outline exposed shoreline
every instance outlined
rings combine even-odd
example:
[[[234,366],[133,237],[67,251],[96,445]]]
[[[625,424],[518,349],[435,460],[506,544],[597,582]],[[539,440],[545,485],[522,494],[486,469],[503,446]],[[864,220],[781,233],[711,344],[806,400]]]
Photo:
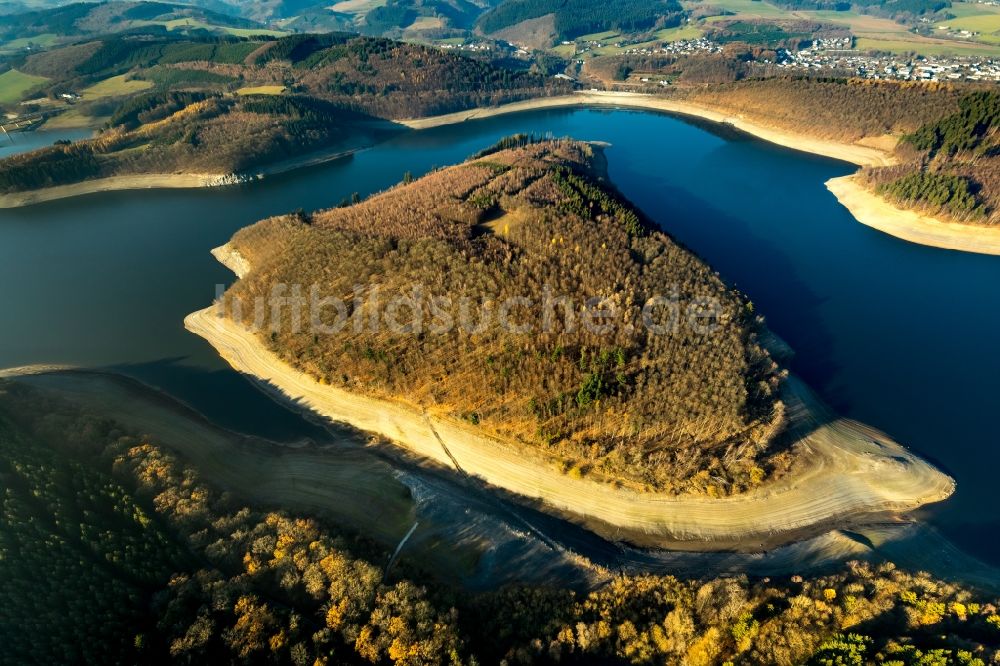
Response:
[[[770,127],[702,105],[641,93],[602,91],[588,91],[564,96],[534,99],[490,108],[475,109],[432,117],[398,121],[414,129],[423,129],[500,115],[544,108],[612,106],[662,111],[729,125],[765,141],[800,151],[832,158],[862,166],[888,166],[896,163],[894,156],[883,149],[857,143],[845,143],[815,138]],[[1000,229],[944,221],[930,216],[899,208],[857,184],[852,176],[828,180],[827,188],[861,223],[898,238],[926,246],[1000,256]]]
[[[189,189],[221,187],[255,181],[267,177],[322,164],[349,156],[368,147],[362,146],[347,149],[341,148],[318,151],[263,167],[251,173],[211,174],[189,174],[185,173],[163,174],[138,174],[95,179],[70,184],[14,193],[0,194],[0,209],[18,208],[45,202],[103,192],[151,189]]]
[[[582,107],[621,107],[643,109],[693,117],[730,126],[765,141],[795,150],[839,160],[861,166],[886,166],[896,163],[893,154],[874,146],[821,139],[771,127],[703,105],[642,93],[606,91],[582,91],[569,95],[537,98],[493,107],[479,108],[423,118],[401,120],[396,123],[414,130],[426,129],[513,113],[549,108]],[[948,222],[915,212],[898,208],[860,186],[850,176],[828,180],[827,188],[861,223],[898,238],[926,246],[1000,256],[1000,229]],[[0,209],[21,207],[49,201],[101,192],[147,189],[183,189],[222,186],[254,181],[273,175],[321,164],[348,156],[365,148],[355,148],[320,151],[267,166],[249,174],[145,174],[105,178],[37,190],[0,195]]]
[[[395,125],[417,130],[458,123],[469,120],[543,108],[612,106],[653,110],[689,116],[734,127],[758,138],[778,145],[863,166],[880,166],[894,163],[889,153],[874,147],[812,138],[803,135],[767,127],[743,118],[691,103],[646,94],[623,92],[596,92],[590,91],[561,96],[539,98],[493,107],[478,108],[432,117],[396,121]],[[148,189],[186,189],[223,186],[252,181],[298,169],[318,165],[350,155],[368,146],[322,150],[273,164],[245,174],[139,174],[96,179],[65,185],[0,195],[0,209],[13,208],[100,192]]]
[[[642,93],[603,91],[586,91],[568,95],[538,98],[492,107],[474,109],[424,118],[396,121],[413,129],[424,129],[512,113],[548,108],[609,106],[645,109],[695,117],[705,120],[731,126],[765,141],[800,151],[832,158],[862,166],[886,166],[894,163],[894,158],[890,153],[875,147],[816,138],[766,126],[743,117],[689,102]]]
[[[208,187],[219,185],[227,176],[220,174],[135,174],[137,175],[119,176],[90,180],[71,184],[0,195],[0,209],[22,207],[45,202],[102,192],[147,189],[186,189]]]
[[[859,184],[854,176],[845,176],[827,181],[826,186],[857,221],[882,232],[907,241],[932,247],[991,255],[1000,255],[1000,228],[947,222],[911,210],[901,209]]]
[[[788,475],[742,495],[719,499],[698,496],[675,496],[613,488],[610,484],[566,475],[554,465],[546,466],[526,455],[520,447],[488,436],[460,420],[399,401],[379,400],[320,383],[272,354],[252,331],[225,317],[213,306],[187,316],[185,328],[206,339],[235,370],[251,376],[305,408],[330,419],[385,436],[412,454],[490,484],[605,534],[627,532],[631,541],[642,545],[701,550],[758,550],[797,540],[840,526],[860,524],[947,498],[954,490],[953,480],[880,433],[845,419],[827,417],[805,388],[793,383],[789,412],[801,433],[797,466]],[[228,248],[215,255],[244,271],[247,262],[233,262],[238,253]]]
[[[761,552],[693,552],[632,549],[622,544],[578,540],[573,533],[563,534],[558,524],[541,525],[542,536],[519,526],[515,520],[473,495],[449,492],[454,486],[413,469],[386,461],[393,477],[411,489],[412,506],[387,491],[386,478],[372,462],[386,460],[380,450],[369,453],[353,446],[274,441],[222,428],[169,394],[137,380],[112,373],[54,366],[32,366],[0,370],[0,376],[65,399],[96,415],[113,420],[184,456],[208,480],[253,501],[263,501],[329,517],[373,536],[378,541],[394,547],[416,517],[422,528],[408,544],[409,553],[441,576],[478,589],[491,589],[506,583],[550,583],[556,580],[572,585],[600,585],[620,570],[633,574],[669,571],[675,575],[697,577],[745,573],[761,576],[798,574],[825,569],[844,561],[888,558],[899,566],[997,590],[997,571],[959,552],[932,529],[919,523],[884,523],[862,526],[851,532],[834,530]],[[550,538],[560,547],[554,549],[541,540]],[[470,552],[484,554],[471,564]],[[373,521],[373,508],[380,513]]]

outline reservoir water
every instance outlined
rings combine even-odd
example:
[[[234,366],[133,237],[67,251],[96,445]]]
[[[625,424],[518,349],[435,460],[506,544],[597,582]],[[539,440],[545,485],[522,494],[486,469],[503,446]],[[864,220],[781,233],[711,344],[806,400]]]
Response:
[[[355,192],[365,195],[397,183],[407,171],[415,175],[459,161],[503,136],[522,131],[606,142],[610,178],[636,204],[753,299],[773,329],[796,350],[792,368],[840,413],[877,427],[942,467],[959,482],[953,499],[925,510],[922,516],[970,554],[1000,565],[1000,515],[993,506],[993,476],[1000,467],[1000,444],[995,419],[1000,410],[1000,313],[993,291],[1000,282],[1000,258],[922,248],[858,225],[825,189],[824,180],[852,172],[853,166],[776,147],[729,131],[660,114],[633,111],[576,109],[530,112],[401,135],[346,159],[244,186],[213,190],[111,192],[0,213],[0,368],[38,363],[110,368],[159,387],[226,427],[282,439],[307,434],[313,426],[273,402],[230,370],[204,342],[183,330],[182,317],[212,301],[216,285],[233,279],[208,253],[240,228],[274,213],[330,207]]]

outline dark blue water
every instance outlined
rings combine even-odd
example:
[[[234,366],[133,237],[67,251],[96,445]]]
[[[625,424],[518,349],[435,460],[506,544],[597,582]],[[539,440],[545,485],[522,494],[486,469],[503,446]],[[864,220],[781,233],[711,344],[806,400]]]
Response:
[[[395,184],[407,170],[417,176],[436,166],[453,163],[513,132],[534,132],[609,142],[609,174],[617,186],[674,236],[698,253],[752,298],[773,329],[796,349],[793,369],[841,413],[879,428],[935,462],[959,481],[952,500],[924,512],[929,520],[970,552],[999,563],[1000,515],[993,507],[993,475],[1000,466],[1000,449],[994,419],[1000,412],[1000,315],[993,292],[1000,283],[1000,258],[950,252],[905,243],[858,224],[823,187],[827,179],[852,172],[853,167],[724,132],[725,136],[665,115],[627,111],[564,110],[526,113],[403,135],[349,159],[246,186],[222,190],[146,192],[103,194],[0,213],[0,367],[33,363],[63,363],[116,368],[168,390],[223,425],[277,437],[307,427],[231,373],[206,344],[182,330],[183,315],[212,301],[216,285],[232,278],[207,252],[240,228],[274,213],[331,206],[355,191],[363,195]]]
[[[66,130],[52,131],[17,132],[6,134],[0,133],[0,159],[14,154],[44,147],[50,146],[57,140],[67,140],[74,141],[86,138],[92,134],[91,130],[81,129],[70,129]]]

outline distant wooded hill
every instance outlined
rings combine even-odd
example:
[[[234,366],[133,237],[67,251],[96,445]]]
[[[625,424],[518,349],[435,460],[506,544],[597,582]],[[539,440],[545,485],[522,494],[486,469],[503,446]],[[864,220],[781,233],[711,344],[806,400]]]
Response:
[[[18,65],[24,76],[49,77],[49,96],[96,82],[118,93],[107,100],[109,121],[101,135],[93,140],[55,146],[10,158],[0,167],[0,192],[24,191],[104,177],[152,173],[238,173],[336,145],[371,141],[374,118],[391,119],[429,115],[565,92],[572,88],[566,82],[508,69],[423,46],[341,33],[252,40],[225,39],[175,40],[121,35],[27,56]],[[45,98],[32,105],[46,111]],[[86,107],[86,99],[70,107]]]
[[[76,3],[52,9],[37,10],[6,16],[0,27],[0,41],[24,40],[42,36],[59,38],[109,34],[128,31],[151,32],[210,32],[243,35],[266,30],[261,24],[248,19],[188,5],[153,2],[128,2]]]
[[[571,39],[584,35],[609,30],[635,32],[650,29],[655,26],[670,27],[679,24],[682,8],[676,0],[507,0],[494,9],[483,15],[478,22],[478,28],[487,34],[494,33],[526,21],[553,15],[555,35],[562,39]]]

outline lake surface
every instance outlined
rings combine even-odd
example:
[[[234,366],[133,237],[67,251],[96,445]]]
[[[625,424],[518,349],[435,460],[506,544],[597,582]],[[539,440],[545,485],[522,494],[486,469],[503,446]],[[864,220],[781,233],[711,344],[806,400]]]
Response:
[[[86,138],[92,134],[91,130],[81,129],[69,129],[60,131],[50,131],[16,132],[4,135],[0,133],[0,158],[6,157],[10,155],[53,145],[56,140],[67,140],[74,141]]]
[[[923,512],[924,517],[967,551],[1000,564],[1000,515],[993,506],[993,476],[1000,467],[1000,444],[995,420],[1000,411],[1000,312],[994,292],[1000,281],[1000,258],[921,248],[857,224],[825,189],[824,180],[852,172],[853,166],[796,152],[660,114],[633,111],[576,109],[531,112],[406,134],[344,160],[249,185],[215,190],[106,193],[0,213],[0,368],[42,362],[112,368],[164,389],[224,426],[282,440],[309,434],[314,427],[270,400],[230,370],[206,343],[183,331],[183,316],[212,302],[216,286],[233,279],[208,253],[238,229],[266,216],[298,209],[329,207],[355,192],[365,195],[396,183],[407,170],[417,176],[436,166],[454,163],[512,133],[525,132],[606,141],[611,180],[635,203],[752,298],[773,329],[797,351],[791,367],[840,413],[881,429],[934,462],[959,481],[955,497]]]

